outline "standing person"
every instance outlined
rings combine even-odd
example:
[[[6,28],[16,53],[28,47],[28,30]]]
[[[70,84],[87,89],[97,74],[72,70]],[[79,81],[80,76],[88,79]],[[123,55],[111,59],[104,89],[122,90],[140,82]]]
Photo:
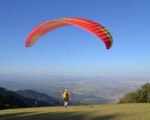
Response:
[[[65,89],[65,90],[62,95],[62,97],[64,101],[64,106],[67,107],[69,100],[70,92],[69,94],[68,89]]]

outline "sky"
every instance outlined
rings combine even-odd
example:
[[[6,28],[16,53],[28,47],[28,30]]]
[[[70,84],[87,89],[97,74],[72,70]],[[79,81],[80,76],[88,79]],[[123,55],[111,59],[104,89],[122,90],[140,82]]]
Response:
[[[77,0],[0,0],[0,40],[0,75],[4,75],[7,76],[12,75],[35,76],[43,77],[44,76],[58,75],[71,76],[102,77],[104,76],[113,78],[114,77],[148,78],[150,78],[150,40],[149,36],[150,32],[150,0]],[[111,49],[107,50],[105,47],[104,43],[95,36],[88,32],[79,28],[72,26],[63,27],[48,33],[40,38],[32,47],[28,48],[25,47],[25,42],[29,33],[38,25],[48,20],[63,18],[67,17],[77,17],[86,18],[97,22],[106,27],[110,32],[113,38],[113,44]]]

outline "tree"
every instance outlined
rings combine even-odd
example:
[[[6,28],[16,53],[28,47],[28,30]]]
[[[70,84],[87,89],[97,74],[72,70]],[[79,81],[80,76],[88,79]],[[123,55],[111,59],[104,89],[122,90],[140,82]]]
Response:
[[[148,83],[144,84],[143,87],[142,85],[140,89],[138,89],[134,92],[127,93],[124,97],[119,100],[119,103],[150,103],[150,84]]]

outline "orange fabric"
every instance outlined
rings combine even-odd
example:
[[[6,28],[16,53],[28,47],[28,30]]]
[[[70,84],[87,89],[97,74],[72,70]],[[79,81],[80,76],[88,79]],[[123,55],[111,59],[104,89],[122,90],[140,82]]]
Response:
[[[69,93],[68,92],[64,92],[63,95],[63,97],[64,101],[68,101],[69,99]]]

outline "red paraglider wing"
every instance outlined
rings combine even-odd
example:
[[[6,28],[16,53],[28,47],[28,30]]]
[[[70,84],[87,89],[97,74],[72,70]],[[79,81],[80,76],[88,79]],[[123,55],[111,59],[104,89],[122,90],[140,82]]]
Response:
[[[33,45],[37,40],[39,38],[43,35],[47,33],[48,32],[52,31],[52,30],[63,26],[72,25],[79,27],[88,31],[94,34],[100,38],[105,44],[107,49],[111,48],[112,44],[113,40],[112,42],[112,37],[108,30],[104,27],[96,22],[82,18],[64,18],[60,19],[47,21],[39,25],[35,28],[32,31],[28,36],[28,37],[25,44],[27,48],[28,47],[29,47]]]

